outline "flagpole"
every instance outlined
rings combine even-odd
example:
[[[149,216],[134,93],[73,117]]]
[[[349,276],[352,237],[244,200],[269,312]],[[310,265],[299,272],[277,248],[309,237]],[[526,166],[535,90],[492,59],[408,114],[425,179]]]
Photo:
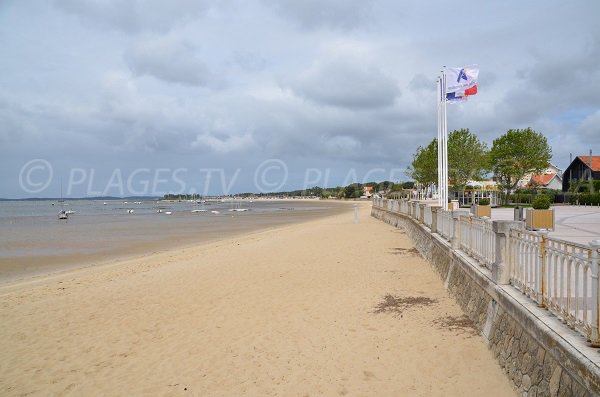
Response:
[[[438,146],[437,155],[438,164],[437,171],[438,176],[437,185],[438,205],[442,206],[442,198],[441,194],[442,188],[441,182],[442,178],[441,169],[441,153],[440,149],[441,135],[441,99],[442,97],[441,92],[442,88],[440,79],[438,76],[437,83],[437,98],[436,102],[437,108],[437,148]]]
[[[444,65],[442,76],[442,121],[442,130],[443,150],[442,165],[443,163],[442,172],[442,179],[444,184],[443,201],[442,207],[446,210],[448,209],[448,156],[447,149],[448,151],[447,142],[448,137],[447,133],[447,129],[446,96],[447,89],[446,72],[446,68]]]

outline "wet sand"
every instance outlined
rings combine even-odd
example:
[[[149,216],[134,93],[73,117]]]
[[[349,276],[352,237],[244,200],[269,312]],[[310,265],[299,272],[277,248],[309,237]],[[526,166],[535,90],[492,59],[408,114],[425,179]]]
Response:
[[[476,336],[428,263],[415,253],[411,242],[401,231],[370,217],[368,205],[362,204],[359,224],[354,225],[351,208],[342,214],[191,247],[170,250],[140,258],[124,260],[114,265],[80,270],[26,284],[13,284],[0,287],[0,395],[38,395],[309,396],[512,396],[516,394],[480,336]]]

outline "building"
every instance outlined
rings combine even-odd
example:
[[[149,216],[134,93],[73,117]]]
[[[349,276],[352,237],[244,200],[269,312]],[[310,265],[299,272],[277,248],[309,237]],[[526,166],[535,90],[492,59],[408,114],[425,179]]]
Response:
[[[600,156],[592,156],[590,150],[590,155],[585,156],[577,156],[566,169],[563,175],[562,191],[568,191],[572,185],[577,184],[582,181],[593,180],[600,180]]]
[[[516,187],[518,189],[540,188],[543,189],[553,189],[560,190],[562,189],[563,175],[558,167],[550,163],[546,169],[542,173],[536,174],[529,173],[519,180]]]
[[[451,199],[457,200],[460,207],[468,207],[475,203],[479,202],[480,199],[485,198],[490,199],[490,204],[494,207],[498,205],[498,187],[496,182],[491,180],[477,181],[469,180],[463,190],[453,190],[450,194]]]
[[[363,193],[362,197],[371,198],[374,190],[373,187],[374,186],[364,186],[363,189]]]
[[[546,189],[557,190],[562,190],[563,185],[563,181],[562,177],[558,174],[554,174],[537,174],[532,176],[529,182],[528,188]]]

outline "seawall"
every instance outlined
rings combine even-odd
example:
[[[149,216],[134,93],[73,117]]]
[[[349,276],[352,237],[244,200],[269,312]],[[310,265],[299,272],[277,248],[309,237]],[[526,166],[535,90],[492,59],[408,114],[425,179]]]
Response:
[[[516,389],[524,396],[600,396],[600,368],[599,364],[600,350],[589,347],[580,336],[510,286],[498,285],[493,281],[490,272],[459,251],[451,248],[449,243],[407,215],[373,206],[371,214],[376,218],[406,231],[421,254],[426,258],[439,274],[446,287],[465,312],[475,324]]]

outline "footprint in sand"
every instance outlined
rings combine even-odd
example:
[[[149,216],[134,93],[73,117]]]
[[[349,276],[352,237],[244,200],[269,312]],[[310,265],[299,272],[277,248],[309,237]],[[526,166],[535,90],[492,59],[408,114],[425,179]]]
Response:
[[[363,375],[364,375],[363,379],[366,381],[369,381],[377,377],[375,375],[373,372],[369,371],[363,371]]]

